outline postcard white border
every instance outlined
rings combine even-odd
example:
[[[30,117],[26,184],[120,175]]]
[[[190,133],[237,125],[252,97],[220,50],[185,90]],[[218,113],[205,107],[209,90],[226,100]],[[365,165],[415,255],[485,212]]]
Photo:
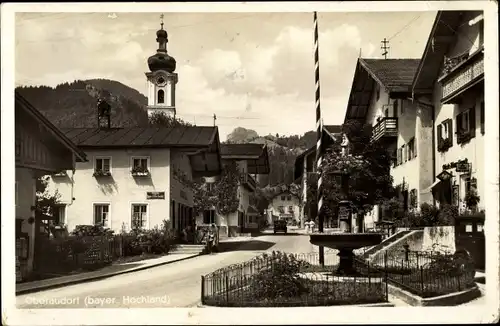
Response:
[[[498,80],[498,39],[497,4],[493,1],[418,1],[374,2],[300,2],[218,3],[214,2],[198,3],[101,3],[97,6],[93,3],[12,3],[2,4],[1,17],[2,85],[1,128],[2,185],[1,189],[2,207],[2,321],[9,325],[29,325],[132,324],[142,325],[155,324],[251,324],[294,323],[307,324],[340,323],[350,324],[359,323],[381,324],[398,323],[462,323],[493,322],[498,320],[499,294],[499,185],[498,125],[499,121]],[[476,10],[484,10],[485,24],[485,83],[486,124],[485,147],[491,150],[485,152],[485,203],[487,214],[485,225],[487,248],[487,272],[486,297],[487,305],[474,307],[404,308],[368,308],[344,307],[276,308],[176,308],[154,309],[118,309],[117,314],[111,309],[55,309],[23,310],[15,308],[14,233],[14,158],[14,56],[15,12],[310,12],[314,10],[320,12],[401,11]]]

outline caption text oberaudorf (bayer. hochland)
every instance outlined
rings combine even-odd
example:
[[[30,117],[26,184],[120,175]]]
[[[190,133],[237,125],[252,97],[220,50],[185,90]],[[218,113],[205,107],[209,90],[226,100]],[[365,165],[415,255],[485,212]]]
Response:
[[[170,300],[167,295],[159,296],[146,296],[148,295],[132,296],[125,295],[118,297],[102,297],[96,296],[74,297],[58,297],[54,298],[46,297],[27,297],[25,300],[25,304],[32,305],[41,305],[48,306],[52,305],[57,306],[65,305],[70,306],[81,306],[82,304],[85,306],[103,306],[120,304],[118,305],[137,305],[160,304],[169,304]]]

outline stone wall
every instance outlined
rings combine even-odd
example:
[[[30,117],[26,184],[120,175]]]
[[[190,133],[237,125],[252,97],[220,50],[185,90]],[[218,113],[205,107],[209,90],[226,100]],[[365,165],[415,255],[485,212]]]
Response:
[[[451,226],[439,226],[435,227],[426,227],[423,232],[422,251],[438,251],[442,253],[448,252],[453,253],[456,251],[455,240],[455,227]]]

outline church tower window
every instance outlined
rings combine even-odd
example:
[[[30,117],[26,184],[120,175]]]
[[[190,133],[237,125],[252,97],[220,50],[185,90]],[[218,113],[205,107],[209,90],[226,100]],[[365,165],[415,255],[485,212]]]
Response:
[[[165,100],[164,95],[165,95],[163,90],[158,90],[157,98],[157,102],[160,104],[163,104]]]

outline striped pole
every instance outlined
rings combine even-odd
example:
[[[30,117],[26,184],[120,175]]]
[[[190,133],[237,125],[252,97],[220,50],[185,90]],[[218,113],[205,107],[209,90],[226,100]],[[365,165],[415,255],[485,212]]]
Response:
[[[317,172],[320,169],[322,161],[322,137],[323,131],[320,102],[320,83],[319,60],[319,40],[318,33],[317,12],[314,12],[314,47],[315,69],[315,97],[316,119],[317,140],[316,149],[316,162]],[[323,232],[323,221],[322,210],[321,210],[323,202],[322,189],[322,174],[318,174],[317,193],[317,206],[318,226],[319,232]],[[319,249],[319,256],[320,264],[324,266],[324,247],[320,246]]]

